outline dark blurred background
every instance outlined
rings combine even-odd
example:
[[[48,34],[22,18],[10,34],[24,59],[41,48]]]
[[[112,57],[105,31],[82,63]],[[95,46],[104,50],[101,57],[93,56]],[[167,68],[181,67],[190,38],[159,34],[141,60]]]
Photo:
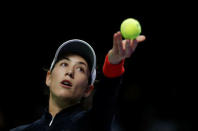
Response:
[[[191,36],[192,32],[187,29],[192,28],[191,15],[194,8],[185,3],[159,2],[153,4],[140,2],[112,2],[108,3],[97,2],[89,3],[78,2],[70,3],[56,3],[50,2],[42,3],[30,2],[2,3],[1,14],[1,77],[0,100],[0,130],[4,131],[22,124],[26,124],[38,119],[44,107],[47,105],[48,99],[44,93],[46,72],[42,69],[49,67],[51,63],[57,48],[60,44],[67,40],[75,38],[82,39],[90,43],[95,50],[97,55],[98,72],[101,72],[103,61],[106,54],[112,47],[112,39],[115,32],[119,31],[121,22],[125,19],[131,17],[139,20],[142,27],[142,33],[147,37],[145,42],[140,44],[131,58],[126,60],[125,66],[126,68],[123,87],[120,92],[119,100],[120,110],[120,116],[121,129],[128,131],[134,130],[145,131],[191,131],[193,128],[193,122],[195,115],[195,77],[190,73],[194,73],[193,67],[196,66],[192,63],[194,52],[192,47],[194,43]]]

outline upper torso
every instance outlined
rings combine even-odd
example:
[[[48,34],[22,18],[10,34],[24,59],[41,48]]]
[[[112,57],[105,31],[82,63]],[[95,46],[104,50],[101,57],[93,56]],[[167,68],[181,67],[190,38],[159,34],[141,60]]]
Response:
[[[10,131],[110,131],[112,121],[115,111],[115,104],[117,91],[119,91],[120,83],[120,77],[111,79],[107,78],[104,77],[99,84],[93,99],[93,108],[90,110],[86,111],[82,109],[80,104],[78,104],[63,110],[60,112],[53,118],[52,117],[48,111],[45,111],[40,119],[28,125],[18,127]]]

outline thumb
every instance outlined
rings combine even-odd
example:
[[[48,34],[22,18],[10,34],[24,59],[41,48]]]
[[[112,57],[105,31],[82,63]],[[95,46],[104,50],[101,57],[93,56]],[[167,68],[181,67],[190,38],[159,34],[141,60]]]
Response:
[[[147,38],[143,35],[141,35],[136,38],[137,42],[142,42]]]

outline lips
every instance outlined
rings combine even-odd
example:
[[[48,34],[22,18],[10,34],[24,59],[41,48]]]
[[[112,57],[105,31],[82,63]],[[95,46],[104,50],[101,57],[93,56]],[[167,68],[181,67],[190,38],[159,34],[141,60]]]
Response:
[[[72,83],[71,82],[67,80],[63,80],[62,82],[61,80],[61,87],[66,88],[71,88],[72,87]]]

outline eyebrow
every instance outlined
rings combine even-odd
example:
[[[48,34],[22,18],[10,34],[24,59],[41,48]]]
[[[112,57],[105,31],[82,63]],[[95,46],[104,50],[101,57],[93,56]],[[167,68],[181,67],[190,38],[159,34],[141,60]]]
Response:
[[[85,62],[80,61],[78,62],[77,63],[77,64],[81,64],[86,66],[87,68],[87,64],[83,63]],[[69,61],[72,61],[67,57],[62,58],[65,59]]]

